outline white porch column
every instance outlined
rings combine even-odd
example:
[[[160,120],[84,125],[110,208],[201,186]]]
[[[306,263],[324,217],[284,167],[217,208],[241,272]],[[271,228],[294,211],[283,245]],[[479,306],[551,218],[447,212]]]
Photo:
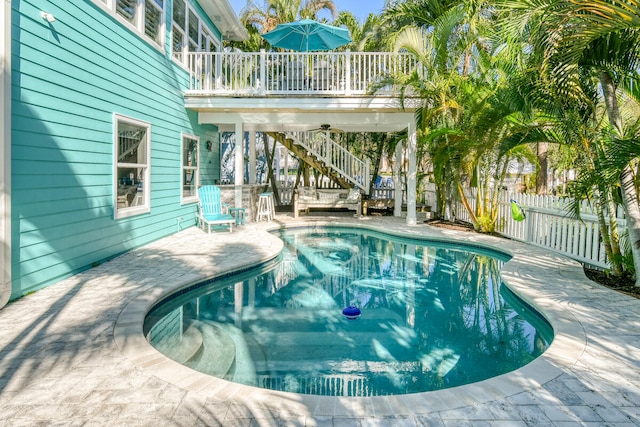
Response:
[[[416,218],[417,178],[417,144],[416,127],[415,118],[409,122],[408,127],[407,152],[408,160],[407,187],[407,214],[406,223],[409,225],[415,225],[417,221]]]
[[[284,155],[284,178],[285,186],[288,187],[289,181],[289,162],[288,164],[289,158],[289,153],[288,149],[285,148],[287,147],[283,147]]]
[[[235,122],[235,150],[234,174],[235,178],[234,182],[235,186],[235,198],[234,207],[242,207],[242,187],[244,183],[244,141],[243,122]]]
[[[403,159],[403,144],[398,143],[395,150],[394,157],[393,173],[394,193],[394,216],[399,218],[402,214],[402,190],[403,192],[401,175]]]
[[[11,89],[11,0],[4,0],[0,8],[0,23],[3,27],[0,31],[0,163],[1,167],[0,176],[0,309],[5,306],[11,295],[12,286],[11,265],[11,248],[12,244],[11,221]]]
[[[256,131],[250,131],[249,134],[249,184],[255,184],[257,179],[256,153],[256,144],[257,146]]]
[[[275,165],[274,164],[275,175],[275,179],[277,183],[279,183],[281,172],[281,166],[280,168],[281,160],[281,154],[280,147],[276,144],[275,149],[273,155],[274,155],[274,159]]]

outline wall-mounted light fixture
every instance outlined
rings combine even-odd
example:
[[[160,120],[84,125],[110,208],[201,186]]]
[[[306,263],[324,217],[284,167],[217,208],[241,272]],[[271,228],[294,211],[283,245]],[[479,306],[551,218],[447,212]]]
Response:
[[[209,139],[207,142],[206,140],[206,147],[208,151],[212,151],[212,143]]]
[[[55,21],[55,17],[50,13],[44,12],[46,11],[41,11],[41,18],[45,20],[50,23],[54,22]]]

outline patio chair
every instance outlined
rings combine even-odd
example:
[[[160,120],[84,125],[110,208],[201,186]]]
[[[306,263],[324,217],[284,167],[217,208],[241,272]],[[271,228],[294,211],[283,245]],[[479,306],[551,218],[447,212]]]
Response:
[[[305,70],[305,66],[303,62],[296,60],[287,64],[285,78],[283,82],[283,89],[289,91],[302,90],[306,90],[307,82]]]
[[[211,233],[211,225],[229,225],[229,232],[232,232],[232,224],[235,223],[235,218],[228,213],[228,205],[221,202],[221,195],[219,187],[212,185],[206,185],[199,188],[198,221],[200,227],[208,226],[208,232]]]
[[[335,89],[334,85],[334,81],[335,77],[333,69],[330,63],[324,60],[322,60],[315,64],[313,69],[312,84],[314,90],[319,91],[327,91]]]

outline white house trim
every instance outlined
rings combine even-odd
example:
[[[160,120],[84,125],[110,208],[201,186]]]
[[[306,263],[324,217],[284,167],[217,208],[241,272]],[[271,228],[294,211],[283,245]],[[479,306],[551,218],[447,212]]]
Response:
[[[222,132],[235,132],[235,122],[242,122],[244,126],[244,131],[268,132],[305,131],[318,128],[325,123],[348,132],[393,132],[407,129],[407,123],[413,120],[414,112],[374,112],[357,112],[345,110],[303,111],[286,111],[270,112],[251,110],[240,112],[210,112],[200,111],[199,116],[199,123],[209,123],[217,125]]]
[[[415,118],[414,118],[408,123],[407,154],[408,160],[407,183],[407,216],[406,221],[408,225],[415,225],[417,222],[416,204],[417,192],[417,139]]]
[[[0,309],[5,306],[10,297],[12,288],[11,263],[11,164],[11,26],[11,0],[4,0],[0,12],[0,22],[3,26],[0,34],[0,129],[2,133],[0,137],[0,163],[2,167],[0,174]]]
[[[235,183],[236,187],[235,192],[235,207],[242,206],[242,186],[244,183],[244,136],[243,124],[240,120],[235,123],[235,151],[234,155],[235,175]]]
[[[238,41],[244,40],[248,38],[248,33],[240,21],[239,18],[227,0],[200,0],[200,4],[205,11],[222,33],[223,39]]]

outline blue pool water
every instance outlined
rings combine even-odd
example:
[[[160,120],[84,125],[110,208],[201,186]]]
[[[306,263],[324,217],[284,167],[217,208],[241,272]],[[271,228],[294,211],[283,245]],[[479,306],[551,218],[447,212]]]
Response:
[[[300,228],[280,232],[286,247],[279,259],[242,273],[201,284],[157,304],[145,320],[145,333],[152,345],[167,356],[196,370],[235,382],[266,388],[308,394],[343,396],[393,395],[434,390],[475,382],[517,369],[542,354],[551,342],[553,334],[547,322],[500,283],[499,271],[508,256],[481,248],[400,238],[381,233],[345,228]],[[358,307],[362,313],[358,319],[348,320],[341,311],[348,306]]]

